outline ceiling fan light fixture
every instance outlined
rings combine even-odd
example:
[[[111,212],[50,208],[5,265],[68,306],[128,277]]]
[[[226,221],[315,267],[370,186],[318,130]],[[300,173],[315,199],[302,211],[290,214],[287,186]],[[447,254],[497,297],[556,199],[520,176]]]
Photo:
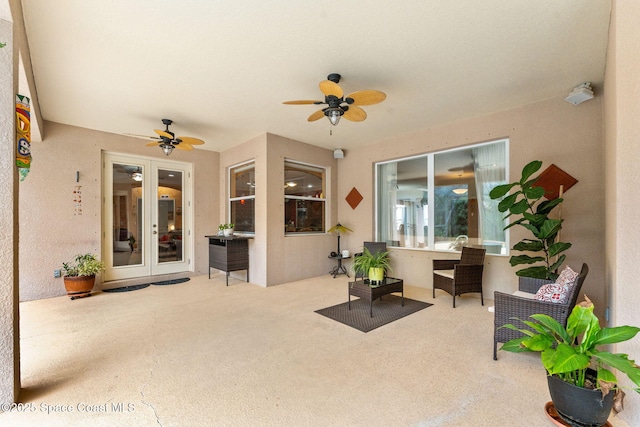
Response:
[[[338,108],[329,108],[325,113],[329,119],[332,125],[336,126],[339,122],[340,118],[343,113],[342,109]]]
[[[142,173],[138,172],[134,172],[133,174],[132,172],[132,179],[137,182],[141,182],[143,180],[143,176]]]
[[[160,146],[166,156],[169,156],[172,152],[174,148],[175,147],[171,144],[164,143],[160,145]]]
[[[456,188],[452,190],[455,194],[460,195],[465,194],[469,191],[468,190],[467,188]]]

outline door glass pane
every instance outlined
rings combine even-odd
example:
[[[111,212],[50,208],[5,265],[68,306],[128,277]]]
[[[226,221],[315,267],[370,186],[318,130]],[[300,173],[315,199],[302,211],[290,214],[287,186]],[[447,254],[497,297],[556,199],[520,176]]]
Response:
[[[181,171],[158,169],[158,208],[157,212],[158,220],[157,226],[158,246],[158,262],[163,263],[183,260],[183,219],[182,215],[183,207],[183,175]]]
[[[113,178],[113,266],[139,265],[142,261],[143,243],[141,236],[143,212],[141,203],[143,171],[141,166],[113,163]]]

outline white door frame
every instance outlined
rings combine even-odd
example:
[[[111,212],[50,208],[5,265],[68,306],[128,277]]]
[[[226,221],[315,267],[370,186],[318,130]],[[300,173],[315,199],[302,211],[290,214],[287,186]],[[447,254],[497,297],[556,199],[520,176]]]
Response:
[[[191,231],[193,227],[192,196],[193,192],[192,169],[192,163],[181,162],[115,153],[103,152],[103,198],[102,221],[102,259],[107,266],[104,273],[104,281],[120,280],[148,276],[193,271],[193,264],[191,260],[194,248],[193,236]],[[138,240],[142,249],[140,263],[132,265],[113,266],[114,255],[113,198],[114,194],[113,185],[113,164],[122,164],[138,166],[143,170],[142,195],[143,204],[142,211],[146,213],[137,220],[141,222],[142,235]],[[158,218],[158,172],[160,170],[174,170],[182,173],[182,261],[159,262],[159,236],[157,232]]]

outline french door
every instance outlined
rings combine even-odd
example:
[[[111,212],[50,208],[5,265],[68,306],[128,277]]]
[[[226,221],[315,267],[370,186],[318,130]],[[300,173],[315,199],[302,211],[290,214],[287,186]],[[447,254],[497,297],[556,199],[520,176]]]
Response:
[[[107,281],[189,271],[192,248],[191,230],[192,226],[191,199],[192,190],[191,173],[191,165],[187,163],[167,161],[109,153],[103,155],[103,260],[106,266],[103,278]]]

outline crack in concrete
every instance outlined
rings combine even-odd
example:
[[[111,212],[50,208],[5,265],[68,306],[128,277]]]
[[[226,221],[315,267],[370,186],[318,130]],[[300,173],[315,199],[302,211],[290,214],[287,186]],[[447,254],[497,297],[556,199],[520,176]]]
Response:
[[[146,397],[144,393],[144,390],[147,384],[143,384],[141,390],[140,389],[141,399],[141,403],[148,407],[152,410],[154,415],[156,419],[156,422],[158,426],[162,426],[162,424],[160,421],[159,417],[155,408],[154,405],[149,402],[146,401]],[[153,377],[153,371],[150,371],[150,376]]]

